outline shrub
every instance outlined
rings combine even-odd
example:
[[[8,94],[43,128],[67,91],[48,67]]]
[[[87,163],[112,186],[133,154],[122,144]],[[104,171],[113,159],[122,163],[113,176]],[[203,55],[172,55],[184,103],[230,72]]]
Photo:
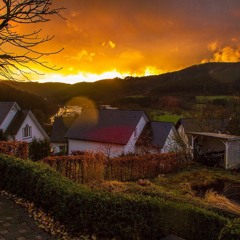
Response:
[[[50,168],[46,165],[29,161],[25,161],[4,155],[0,155],[0,174],[1,176],[0,187],[19,196],[34,202],[38,206],[49,212],[58,220],[64,224],[72,231],[90,234],[95,233],[99,238],[108,239],[115,237],[118,239],[158,239],[164,236],[172,233],[187,239],[201,240],[216,239],[222,229],[227,223],[227,219],[219,215],[208,210],[201,209],[189,204],[177,203],[160,198],[153,197],[139,196],[134,197],[88,189],[87,187],[75,184]]]
[[[37,161],[41,159],[50,155],[50,153],[51,149],[49,140],[45,138],[46,139],[37,139],[35,137],[31,143],[29,143],[29,158],[34,161]]]
[[[26,142],[14,141],[0,141],[0,153],[15,156],[23,159],[27,159],[28,157],[28,146]]]
[[[72,156],[57,156],[44,158],[41,162],[48,164],[59,172],[64,176],[67,177],[72,180],[79,183],[84,183],[92,181],[99,181],[104,180],[104,167],[105,161],[106,159],[104,155],[100,153],[96,154],[90,152],[86,152],[86,153],[80,155]]]
[[[183,164],[180,156],[175,153],[168,153],[164,154],[156,154],[134,155],[136,156],[129,155],[121,157],[110,159],[108,160],[106,168],[106,174],[105,178],[108,180],[116,180],[123,181],[136,180],[142,178],[153,178],[158,176],[159,174],[172,172],[177,170]]]
[[[42,160],[43,163],[47,163],[58,171],[63,175],[79,183],[83,183],[88,182],[94,180],[112,180],[127,181],[136,180],[142,178],[153,178],[158,176],[159,174],[172,172],[178,169],[182,166],[181,156],[180,158],[176,153],[159,154],[133,155],[127,155],[110,159],[106,157],[101,153],[85,152],[74,152],[74,156],[62,156],[48,157]]]
[[[239,240],[240,238],[240,218],[236,218],[238,219],[235,219],[231,221],[229,221],[229,222],[222,231],[220,236],[219,239],[222,240]]]

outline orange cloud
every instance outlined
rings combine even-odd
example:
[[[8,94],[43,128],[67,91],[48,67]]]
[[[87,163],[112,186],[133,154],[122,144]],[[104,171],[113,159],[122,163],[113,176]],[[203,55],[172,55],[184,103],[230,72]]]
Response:
[[[109,40],[108,42],[103,42],[102,45],[104,47],[114,49],[116,47],[116,43],[112,42],[114,41]]]
[[[130,51],[125,51],[120,54],[119,56],[121,59],[128,60],[140,60],[144,58],[143,54],[140,51],[136,50],[128,50]]]
[[[39,50],[55,51],[64,47],[64,51],[56,55],[46,56],[46,61],[63,68],[58,74],[65,76],[69,75],[71,80],[79,78],[83,74],[86,81],[87,77],[97,79],[95,75],[104,76],[100,74],[116,71],[114,77],[127,73],[131,75],[146,75],[176,70],[185,67],[202,62],[219,61],[239,61],[240,26],[237,21],[240,15],[240,0],[232,0],[230,5],[227,0],[218,0],[218,5],[214,1],[182,0],[180,5],[178,0],[165,1],[147,0],[123,0],[119,1],[99,0],[59,0],[52,3],[58,7],[62,6],[66,7],[62,14],[67,20],[55,17],[51,18],[51,21],[41,25],[34,24],[20,27],[20,30],[27,33],[39,28],[43,29],[41,36],[56,35],[52,41],[40,47]],[[49,74],[48,69],[43,69],[44,73]],[[10,50],[15,53],[15,48]]]
[[[211,51],[216,51],[219,47],[219,42],[218,41],[214,41],[210,43],[209,42],[208,49]]]
[[[210,58],[206,58],[201,62],[236,62],[240,61],[240,45],[234,46],[225,46],[221,47],[219,43],[216,40],[215,42],[211,42],[208,46],[208,49],[212,52],[212,56]]]
[[[236,62],[240,60],[240,47],[235,48],[229,47],[231,46],[227,46],[223,48],[214,53],[213,59],[211,59],[211,61],[222,62]]]

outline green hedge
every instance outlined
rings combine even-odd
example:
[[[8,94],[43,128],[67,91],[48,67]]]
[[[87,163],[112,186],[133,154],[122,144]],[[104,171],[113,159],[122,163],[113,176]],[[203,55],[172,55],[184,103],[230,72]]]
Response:
[[[219,239],[222,240],[239,240],[240,238],[240,218],[235,218],[237,219],[233,219],[233,220],[228,222],[228,223],[222,231],[221,235]]]
[[[71,231],[86,233],[95,233],[99,238],[109,239],[115,237],[118,239],[159,239],[163,236],[170,234],[175,234],[187,239],[202,240],[217,239],[221,231],[228,223],[227,219],[210,211],[198,208],[191,205],[167,201],[161,198],[141,197],[133,197],[91,190],[84,186],[78,185],[63,177],[49,167],[41,164],[29,161],[25,161],[4,155],[0,155],[0,187],[10,192],[34,202],[38,206],[49,212],[58,220],[65,224]]]

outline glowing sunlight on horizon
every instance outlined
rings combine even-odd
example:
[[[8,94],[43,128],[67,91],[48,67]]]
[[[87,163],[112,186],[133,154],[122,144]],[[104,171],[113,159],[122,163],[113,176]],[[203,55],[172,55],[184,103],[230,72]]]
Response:
[[[61,75],[63,74],[46,74],[44,78],[42,79],[36,80],[40,83],[53,82],[59,82],[69,84],[74,84],[80,82],[93,82],[101,80],[108,79],[120,78],[122,79],[129,76],[136,77],[154,75],[160,74],[164,72],[155,68],[156,67],[148,66],[144,71],[142,74],[132,73],[121,73],[116,70],[106,72],[99,74],[92,73],[80,72],[77,74]]]

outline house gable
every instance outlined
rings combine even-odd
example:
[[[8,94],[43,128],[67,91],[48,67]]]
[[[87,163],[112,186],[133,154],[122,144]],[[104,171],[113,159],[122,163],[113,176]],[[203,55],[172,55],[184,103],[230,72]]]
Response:
[[[77,119],[79,117],[66,117],[60,116],[62,117],[56,117],[54,120],[54,122],[52,128],[52,133],[50,139],[51,143],[62,143],[66,144],[67,142],[65,136],[65,135],[70,128],[71,128],[73,124]]]
[[[141,135],[144,128],[148,121],[148,118],[147,120],[146,115],[143,115],[140,119],[130,138],[128,142],[125,146],[124,151],[124,153],[127,153],[136,152],[135,145],[136,147],[136,143]]]
[[[157,121],[155,122],[151,122],[147,124],[140,137],[137,143],[137,147],[138,147],[137,151],[141,153],[151,152],[152,153],[168,152],[175,151],[178,149],[178,142],[177,144],[178,133],[173,122],[163,122]]]
[[[66,152],[67,148],[67,141],[65,137],[65,135],[70,128],[76,120],[77,120],[78,116],[61,116],[55,118],[54,121],[52,128],[51,136],[50,139],[52,150],[55,154],[61,152]]]
[[[174,152],[178,150],[179,148],[179,144],[178,139],[179,135],[174,125],[175,124],[173,124],[168,134],[165,142],[162,148],[162,152],[166,153],[167,152]]]
[[[20,109],[19,105],[15,102],[0,102],[0,129],[1,129],[5,132],[11,122],[17,113]]]
[[[149,121],[145,113],[142,111],[112,110],[99,110],[97,114],[98,118],[94,123],[89,120],[89,116],[93,116],[91,110],[84,111],[66,134],[66,138],[68,139],[69,147],[69,153],[74,150],[79,150],[84,151],[86,150],[99,151],[100,148],[106,151],[108,147],[113,152],[114,152],[114,156],[124,153],[135,152],[135,144],[145,125],[147,121]],[[113,156],[113,154],[109,155]]]
[[[85,110],[80,116],[70,129],[65,136],[66,138],[73,139],[83,140],[97,142],[110,143],[115,144],[126,145],[129,141],[137,127],[139,122],[143,116],[146,122],[147,117],[143,111],[138,111],[116,110],[98,110],[97,117],[96,121],[91,121],[90,116],[92,116],[92,110]]]
[[[31,142],[33,138],[42,139],[47,138],[48,140],[48,136],[35,117],[32,113],[31,111],[25,110],[20,110],[22,111],[18,111],[11,123],[6,131],[7,134],[11,136],[11,138],[18,141],[22,141]]]

